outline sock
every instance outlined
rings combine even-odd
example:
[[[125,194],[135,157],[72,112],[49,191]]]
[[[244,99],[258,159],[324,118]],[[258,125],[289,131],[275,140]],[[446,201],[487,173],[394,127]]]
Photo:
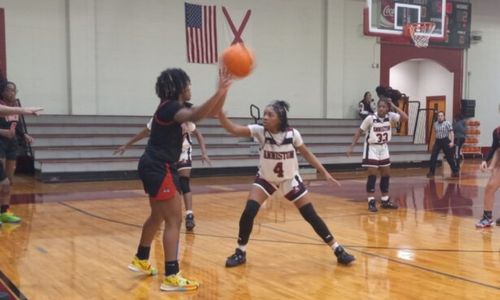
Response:
[[[340,246],[337,242],[333,242],[335,243],[330,247],[334,250],[333,251],[337,250],[335,249]]]
[[[192,214],[193,214],[193,211],[191,210],[186,210],[185,214],[187,215]]]
[[[492,219],[492,211],[484,211],[483,216],[489,218],[487,219]]]
[[[383,201],[388,201],[389,200],[389,196],[385,195],[387,196],[382,196],[381,199]]]
[[[1,205],[0,209],[0,213],[4,213],[7,212],[10,206],[11,205]]]
[[[165,261],[165,276],[174,275],[178,273],[179,273],[179,264],[177,260],[175,261]]]
[[[238,245],[238,247],[237,248],[244,252],[246,252],[246,245]]]
[[[368,202],[372,201],[370,200],[375,200],[375,197],[371,196],[368,197]]]
[[[152,247],[146,247],[139,245],[136,256],[141,260],[145,260],[149,259],[150,249]]]

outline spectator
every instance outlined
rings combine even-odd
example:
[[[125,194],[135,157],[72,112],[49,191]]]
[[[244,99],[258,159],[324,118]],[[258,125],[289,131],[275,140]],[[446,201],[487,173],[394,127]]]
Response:
[[[363,120],[369,115],[373,114],[376,111],[377,105],[375,101],[372,97],[371,93],[367,91],[364,95],[363,99],[359,102],[359,108],[358,106],[359,114],[360,118]]]

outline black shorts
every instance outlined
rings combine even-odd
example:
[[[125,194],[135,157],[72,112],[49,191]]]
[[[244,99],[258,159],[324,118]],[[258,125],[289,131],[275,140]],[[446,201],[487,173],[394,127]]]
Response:
[[[0,162],[0,181],[2,181],[7,177],[6,174],[5,170],[5,166]]]
[[[166,163],[154,159],[147,154],[143,154],[139,161],[138,170],[139,176],[142,181],[145,192],[149,195],[152,200],[168,200],[174,197],[181,190],[178,173],[174,163]]]
[[[10,140],[1,139],[0,142],[0,159],[6,158],[4,159],[9,160],[16,160],[17,158],[17,154],[18,148],[17,141],[16,139]]]

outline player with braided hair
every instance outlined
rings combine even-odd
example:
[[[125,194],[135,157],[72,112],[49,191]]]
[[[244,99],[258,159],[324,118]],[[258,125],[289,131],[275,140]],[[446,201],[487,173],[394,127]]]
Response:
[[[163,245],[165,262],[165,277],[160,287],[161,290],[170,291],[185,291],[196,290],[200,284],[196,281],[184,278],[180,274],[177,254],[180,230],[180,225],[182,220],[180,191],[182,191],[176,165],[182,150],[183,136],[182,124],[186,122],[195,122],[203,118],[214,114],[220,110],[224,102],[231,83],[231,76],[224,70],[219,71],[219,81],[217,89],[213,96],[199,106],[186,107],[184,103],[186,99],[191,97],[190,78],[182,69],[167,69],[158,76],[156,87],[156,94],[160,99],[160,103],[153,117],[149,140],[144,153],[141,157],[138,166],[139,176],[143,183],[144,189],[149,196],[149,201],[151,209],[150,215],[144,224],[137,252],[129,268],[134,271],[141,271],[149,275],[154,275],[158,272],[149,262],[151,244],[160,226],[164,223]]]
[[[307,189],[300,177],[297,156],[297,151],[330,182],[340,185],[327,171],[314,154],[310,152],[304,143],[300,134],[296,129],[289,127],[287,113],[289,106],[285,101],[278,100],[267,106],[264,111],[263,125],[254,124],[246,126],[235,124],[228,119],[223,112],[219,112],[219,118],[222,125],[228,132],[236,136],[245,137],[254,137],[260,143],[260,160],[258,173],[251,190],[239,223],[238,245],[233,254],[226,259],[226,267],[233,267],[246,263],[246,248],[253,226],[254,220],[263,202],[277,190],[281,191],[284,196],[296,206],[304,219],[312,226],[314,230],[332,249],[337,259],[338,263],[347,265],[356,259],[337,243],[327,226],[315,210],[307,193]]]
[[[363,132],[366,133],[363,154],[362,166],[368,168],[368,174],[366,187],[368,198],[368,210],[373,213],[378,211],[375,198],[375,190],[377,174],[380,171],[380,190],[382,194],[381,201],[381,207],[385,209],[397,209],[398,205],[390,200],[389,194],[390,170],[390,158],[389,149],[387,143],[391,140],[392,132],[392,122],[404,121],[408,119],[407,114],[392,103],[400,98],[401,94],[399,91],[379,86],[376,90],[380,98],[378,104],[376,113],[367,117],[362,123],[354,135],[352,142],[347,151],[347,155],[350,156],[359,138]],[[391,107],[397,112],[390,112]]]

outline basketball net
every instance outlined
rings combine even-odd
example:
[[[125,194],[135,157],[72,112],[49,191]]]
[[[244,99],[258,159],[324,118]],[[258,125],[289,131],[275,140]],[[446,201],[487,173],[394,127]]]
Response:
[[[406,25],[406,29],[408,33],[411,37],[416,47],[421,48],[428,47],[430,37],[436,26],[436,24],[432,22],[424,22],[422,23],[411,23]]]

